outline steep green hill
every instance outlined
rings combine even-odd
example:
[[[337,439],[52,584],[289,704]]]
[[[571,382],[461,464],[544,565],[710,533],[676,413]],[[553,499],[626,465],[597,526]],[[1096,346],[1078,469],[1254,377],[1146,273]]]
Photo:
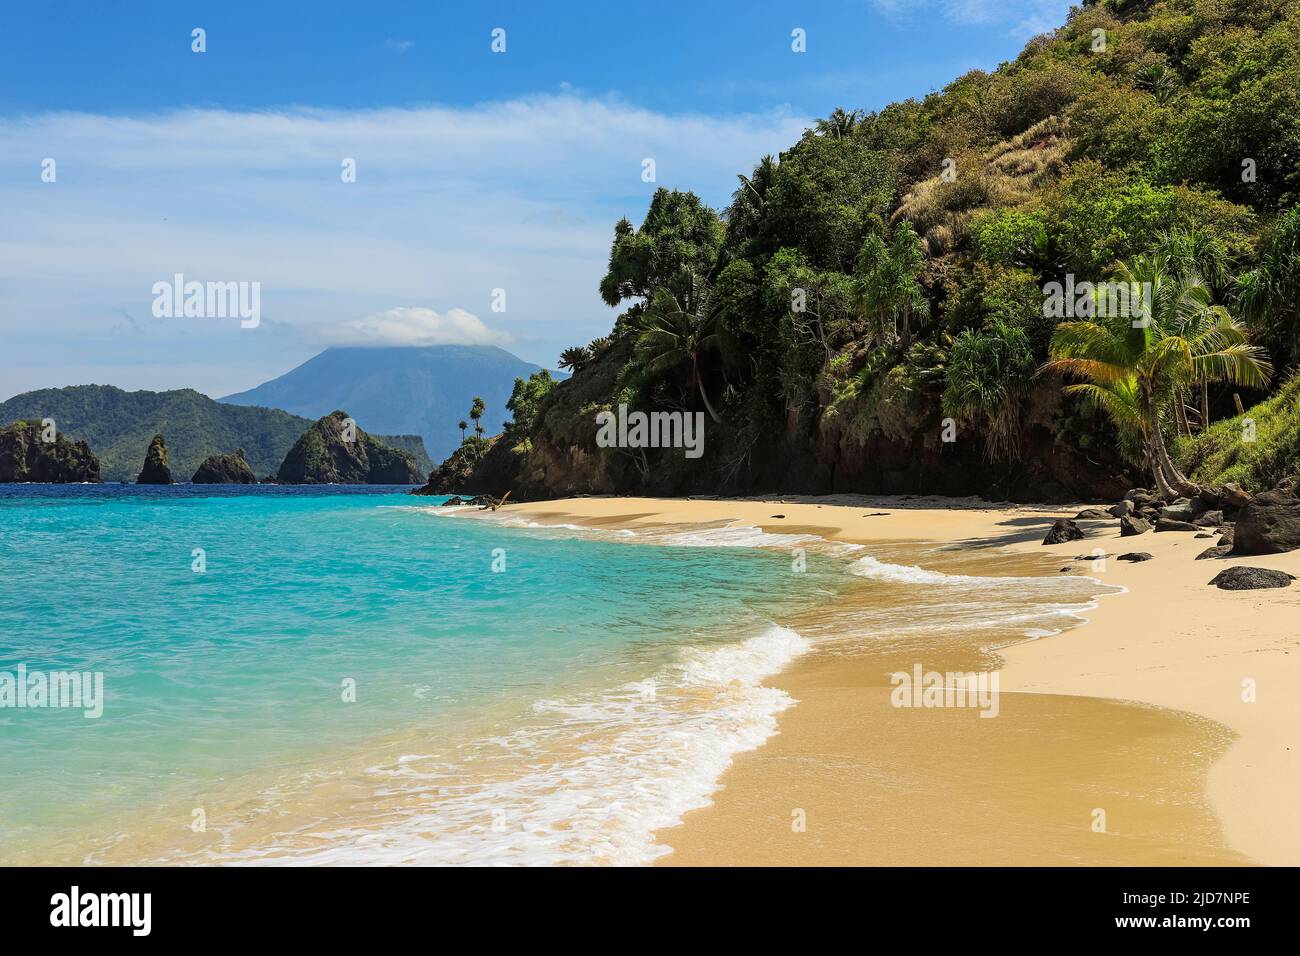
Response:
[[[164,435],[171,469],[176,481],[188,481],[200,464],[212,454],[229,454],[242,447],[247,461],[258,477],[276,473],[291,447],[313,422],[278,409],[230,405],[215,401],[191,389],[158,392],[142,391],[128,392],[112,386],[86,385],[26,392],[0,404],[0,425],[20,419],[54,419],[58,430],[73,440],[84,440],[99,459],[104,480],[135,480],[154,434]],[[419,436],[374,436],[381,442],[411,452],[419,469],[426,474],[431,467]]]
[[[1084,365],[1043,372],[1067,314],[1052,311],[1049,291],[1153,272],[1165,278],[1156,305],[1183,300],[1175,285],[1239,320],[1279,371],[1300,362],[1294,205],[1300,200],[1300,0],[1106,0],[1075,7],[1061,28],[1031,40],[1017,58],[991,73],[973,69],[924,99],[899,102],[873,113],[839,108],[781,154],[759,159],[721,215],[690,192],[659,189],[640,225],[616,223],[600,298],[624,309],[609,336],[565,352],[577,371],[545,398],[524,441],[484,456],[482,468],[499,467],[509,451],[516,493],[836,491],[971,494],[1039,500],[1117,495],[1140,478],[1146,460],[1120,394],[1064,394]],[[705,455],[693,461],[675,449],[598,448],[594,415],[624,404],[633,409],[698,412],[706,415]],[[1231,413],[1234,383],[1222,381],[1227,361],[1191,367],[1186,377],[1171,376],[1152,400],[1167,442]],[[1151,330],[1154,337],[1172,336],[1188,313],[1170,307]]]

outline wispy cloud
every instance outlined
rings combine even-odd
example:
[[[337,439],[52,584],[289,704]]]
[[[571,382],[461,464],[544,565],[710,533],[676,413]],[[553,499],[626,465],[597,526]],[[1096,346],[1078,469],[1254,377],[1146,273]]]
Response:
[[[7,225],[0,237],[0,326],[9,359],[0,370],[0,396],[40,385],[94,380],[139,387],[189,385],[222,394],[253,385],[307,357],[312,347],[359,317],[420,308],[445,320],[457,310],[487,316],[495,288],[507,290],[508,310],[490,314],[494,332],[510,335],[519,353],[549,363],[562,348],[606,332],[613,316],[596,295],[615,221],[624,215],[638,222],[656,185],[694,189],[713,205],[725,204],[741,171],[795,141],[810,120],[787,111],[720,117],[660,114],[615,100],[566,93],[495,102],[472,108],[259,111],[191,110],[123,117],[68,112],[0,120],[0,203]],[[121,316],[150,316],[151,285],[176,273],[201,281],[260,281],[263,315],[273,318],[274,336],[218,320],[140,321],[138,335]],[[41,160],[57,160],[57,182],[41,182]],[[642,159],[655,158],[658,182],[642,181]],[[355,161],[356,182],[344,182],[348,160]]]
[[[1068,0],[960,0],[867,0],[873,8],[895,22],[920,22],[937,15],[952,24],[999,29],[1008,35],[1026,39],[1060,25],[1073,4]]]
[[[414,46],[414,41],[404,39],[402,40],[387,39],[385,42],[386,47],[397,50],[399,52],[404,53]]]

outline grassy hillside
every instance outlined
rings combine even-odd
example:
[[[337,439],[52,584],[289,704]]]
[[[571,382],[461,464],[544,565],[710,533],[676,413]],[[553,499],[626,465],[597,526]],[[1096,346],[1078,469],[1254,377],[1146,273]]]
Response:
[[[1290,379],[1271,397],[1247,410],[1246,414],[1218,422],[1201,435],[1179,441],[1178,454],[1194,479],[1207,483],[1237,482],[1248,490],[1257,491],[1273,487],[1283,480],[1300,476],[1300,375]]]
[[[600,297],[623,310],[609,336],[565,353],[576,371],[541,403],[517,480],[533,494],[567,491],[806,490],[975,493],[1034,499],[1109,494],[1138,479],[1147,462],[1135,416],[1155,416],[1166,443],[1232,413],[1231,394],[1264,398],[1232,381],[1248,360],[1283,371],[1300,360],[1295,298],[1300,189],[1300,3],[1295,0],[1111,0],[1084,4],[1058,30],[1031,40],[1012,63],[959,76],[938,92],[874,112],[838,109],[786,150],[741,175],[730,207],[716,212],[690,192],[658,190],[642,223],[617,222]],[[1162,371],[1150,383],[1152,409],[1125,407],[1125,394],[1063,394],[1063,385],[1082,382],[1043,367],[1076,345],[1056,341],[1063,318],[1044,309],[1050,283],[1097,283],[1154,272],[1164,282],[1153,294],[1161,311],[1144,348],[1185,331],[1176,302],[1189,295],[1204,306],[1196,323],[1244,320],[1254,341],[1268,350]],[[706,455],[696,463],[654,448],[642,455],[595,447],[594,413],[618,406],[708,413]]]
[[[277,472],[286,454],[312,422],[278,409],[224,405],[190,389],[161,392],[138,391],[129,392],[110,386],[86,385],[26,392],[0,404],[0,424],[22,419],[54,418],[58,430],[73,440],[85,440],[99,459],[104,480],[134,480],[143,463],[151,438],[160,432],[165,438],[172,470],[176,481],[188,481],[201,462],[210,455],[230,453],[242,447],[248,463],[259,478]],[[383,443],[411,451],[422,471],[430,467],[419,436],[374,436]]]

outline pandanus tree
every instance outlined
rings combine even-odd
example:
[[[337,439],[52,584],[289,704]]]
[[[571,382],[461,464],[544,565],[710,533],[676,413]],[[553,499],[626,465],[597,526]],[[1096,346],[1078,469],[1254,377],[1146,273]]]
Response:
[[[1279,218],[1272,230],[1255,268],[1237,278],[1235,291],[1238,307],[1244,319],[1272,345],[1280,362],[1287,363],[1300,359],[1300,206],[1296,206]]]
[[[685,283],[688,292],[683,302],[665,286],[656,291],[643,318],[636,344],[636,355],[648,373],[654,376],[684,374],[689,379],[689,390],[698,392],[712,420],[716,423],[722,422],[710,399],[701,370],[702,360],[711,353],[721,351],[722,339],[718,312],[712,290],[699,280]]]
[[[1169,456],[1161,424],[1180,394],[1197,383],[1223,381],[1253,387],[1264,386],[1273,371],[1262,349],[1249,343],[1245,327],[1216,303],[1195,262],[1182,254],[1179,237],[1168,237],[1158,249],[1117,266],[1113,278],[1127,289],[1129,308],[1114,308],[1114,297],[1094,292],[1093,317],[1059,324],[1051,340],[1050,361],[1041,369],[1085,380],[1064,389],[1104,411],[1115,422],[1124,444],[1141,448],[1142,459],[1163,497],[1197,494],[1202,488],[1187,478]]]
[[[929,312],[928,301],[919,280],[919,274],[924,261],[924,248],[921,240],[910,223],[904,220],[896,228],[888,246],[881,237],[873,233],[864,240],[858,258],[855,284],[855,297],[861,314],[875,327],[882,343],[900,337],[905,346],[911,338],[911,317],[926,317]]]

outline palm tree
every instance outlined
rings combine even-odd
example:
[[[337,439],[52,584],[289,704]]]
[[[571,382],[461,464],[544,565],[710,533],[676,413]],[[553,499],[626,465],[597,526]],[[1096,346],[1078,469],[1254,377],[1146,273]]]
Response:
[[[1098,302],[1095,319],[1060,323],[1051,339],[1050,360],[1041,371],[1064,373],[1087,381],[1066,387],[1066,393],[1079,395],[1108,413],[1120,430],[1122,440],[1139,438],[1144,460],[1163,496],[1194,495],[1202,489],[1180,471],[1169,455],[1161,427],[1162,414],[1192,384],[1221,380],[1251,386],[1263,386],[1273,371],[1261,348],[1249,344],[1244,326],[1213,301],[1211,293],[1194,264],[1181,254],[1178,237],[1170,236],[1154,251],[1118,265],[1113,278],[1134,290],[1129,315]],[[1132,316],[1140,310],[1145,321],[1135,321]]]
[[[582,368],[591,358],[590,350],[583,346],[568,347],[561,353],[558,365],[559,369],[571,369],[576,372]]]
[[[462,446],[465,442],[466,438],[465,432],[468,427],[468,423],[464,420],[462,420],[457,424],[462,433]]]
[[[474,430],[477,436],[482,436],[485,430],[482,426],[480,421],[485,412],[485,404],[482,398],[477,396],[473,399],[470,417],[474,423]]]
[[[651,375],[663,374],[684,368],[689,369],[690,391],[698,390],[709,415],[716,424],[722,422],[710,400],[700,372],[700,359],[708,353],[719,349],[721,341],[717,311],[713,306],[711,293],[706,286],[699,293],[688,295],[684,306],[668,288],[660,287],[654,294],[637,339],[636,355]],[[692,281],[689,286],[693,294],[697,286]]]

